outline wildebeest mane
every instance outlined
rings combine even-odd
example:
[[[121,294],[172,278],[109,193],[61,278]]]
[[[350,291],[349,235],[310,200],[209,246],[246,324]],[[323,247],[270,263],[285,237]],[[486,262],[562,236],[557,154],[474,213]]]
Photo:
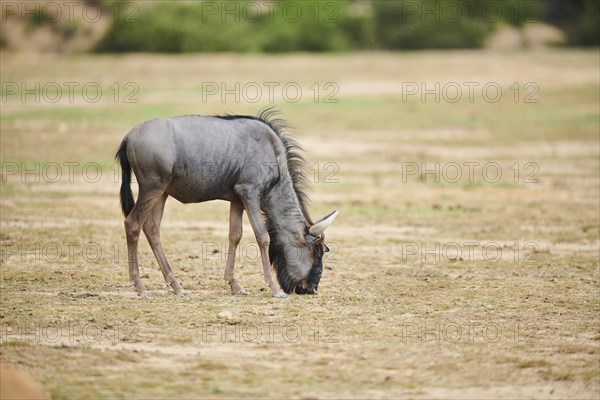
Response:
[[[271,107],[267,107],[259,112],[258,116],[242,115],[219,115],[215,117],[226,120],[249,119],[259,121],[265,124],[275,132],[282,142],[285,149],[287,161],[287,167],[291,178],[294,191],[298,199],[301,210],[307,222],[312,225],[312,221],[308,213],[307,206],[311,202],[307,193],[308,187],[308,179],[305,172],[306,168],[306,161],[301,153],[304,150],[298,142],[289,135],[286,131],[291,129],[290,123],[281,118],[277,118],[279,111]]]

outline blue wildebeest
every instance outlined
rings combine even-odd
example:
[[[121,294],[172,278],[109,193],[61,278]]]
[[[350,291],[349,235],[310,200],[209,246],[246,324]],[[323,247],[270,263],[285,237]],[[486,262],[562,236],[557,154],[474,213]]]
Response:
[[[230,201],[229,242],[224,279],[229,283],[233,294],[246,294],[235,278],[234,271],[235,253],[242,235],[242,216],[245,209],[260,249],[265,280],[274,297],[283,298],[293,291],[299,294],[316,294],[323,267],[323,255],[328,249],[324,242],[324,232],[337,215],[336,210],[313,223],[307,211],[306,179],[303,173],[304,162],[297,143],[283,132],[287,126],[272,109],[265,109],[257,117],[240,115],[214,116],[185,116],[149,120],[133,128],[124,138],[116,154],[122,169],[122,182],[120,193],[128,250],[129,274],[138,294],[143,296],[148,294],[139,276],[137,249],[139,234],[143,229],[166,281],[177,294],[186,294],[174,276],[162,248],[160,238],[160,226],[166,199],[171,196],[183,203],[196,203],[219,199]],[[130,186],[132,168],[139,184],[138,199],[134,202]],[[276,281],[271,262],[277,273]]]

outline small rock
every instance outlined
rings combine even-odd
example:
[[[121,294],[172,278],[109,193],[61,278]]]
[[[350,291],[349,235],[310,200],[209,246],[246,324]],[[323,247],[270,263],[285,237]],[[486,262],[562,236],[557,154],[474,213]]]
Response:
[[[235,323],[239,322],[239,319],[235,317],[234,316],[230,311],[221,311],[221,312],[217,314],[217,319],[224,321],[231,324],[235,324]]]

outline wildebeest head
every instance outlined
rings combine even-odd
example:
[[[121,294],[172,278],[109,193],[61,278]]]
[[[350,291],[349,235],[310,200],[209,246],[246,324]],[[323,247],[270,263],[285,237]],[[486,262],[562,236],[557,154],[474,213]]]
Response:
[[[285,245],[276,237],[272,236],[269,251],[271,260],[276,267],[278,280],[283,290],[288,294],[294,291],[298,294],[316,294],[323,270],[323,255],[329,250],[324,241],[324,232],[337,216],[338,212],[334,211],[322,218],[306,229],[305,236],[295,243],[289,243]]]

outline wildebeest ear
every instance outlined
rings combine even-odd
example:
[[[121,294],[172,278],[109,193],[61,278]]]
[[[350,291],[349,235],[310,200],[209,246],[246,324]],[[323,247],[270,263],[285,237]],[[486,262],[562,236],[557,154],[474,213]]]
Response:
[[[323,244],[324,248],[324,252],[328,252],[330,251],[329,247],[325,244]]]
[[[305,241],[306,239],[307,244],[311,244],[312,243],[319,238],[310,234],[306,234],[305,237]]]

